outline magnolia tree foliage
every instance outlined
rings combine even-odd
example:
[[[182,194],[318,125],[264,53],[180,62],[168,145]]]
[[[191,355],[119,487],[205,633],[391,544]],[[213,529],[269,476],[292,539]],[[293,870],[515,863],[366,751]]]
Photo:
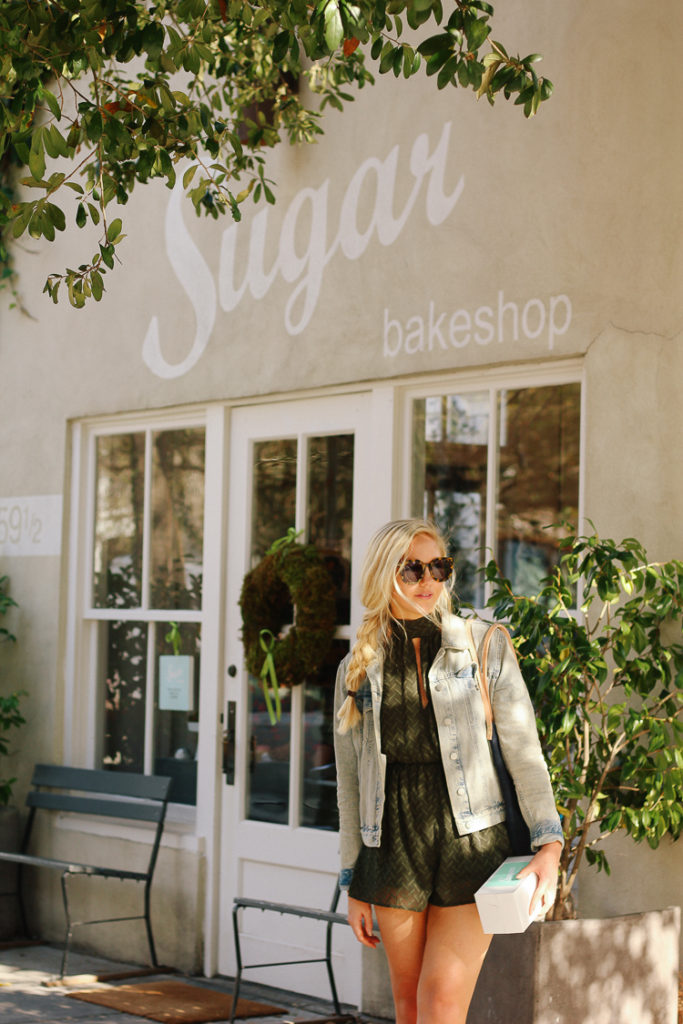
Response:
[[[558,897],[551,917],[573,916],[571,893],[582,859],[609,872],[609,865],[601,844],[608,835],[621,830],[655,848],[667,833],[677,840],[683,825],[683,751],[682,747],[683,649],[680,617],[683,611],[683,562],[649,563],[642,545],[632,538],[618,544],[593,536],[567,538],[560,542],[561,560],[534,598],[517,595],[492,561],[485,572],[493,588],[489,603],[510,626],[523,673],[535,705],[541,740],[547,758],[565,839],[560,864]]]
[[[504,45],[491,39],[493,7],[484,0],[262,0],[4,0],[0,8],[0,116],[3,161],[20,165],[21,201],[4,188],[0,208],[6,236],[28,235],[50,241],[72,224],[95,227],[99,239],[96,253],[78,268],[49,275],[45,289],[55,302],[64,281],[72,304],[81,307],[88,297],[102,298],[104,273],[114,267],[116,248],[123,237],[121,218],[108,216],[109,203],[125,204],[135,185],[161,177],[171,189],[182,167],[183,183],[197,211],[216,217],[227,210],[239,220],[241,204],[249,197],[274,203],[272,185],[265,173],[265,150],[287,137],[291,142],[312,141],[321,131],[321,114],[326,106],[342,109],[355,90],[373,82],[372,69],[408,78],[422,72],[434,77],[437,88],[460,86],[492,101],[497,94],[512,97],[529,118],[552,92],[551,82],[536,75],[537,53],[523,58],[509,56]]]

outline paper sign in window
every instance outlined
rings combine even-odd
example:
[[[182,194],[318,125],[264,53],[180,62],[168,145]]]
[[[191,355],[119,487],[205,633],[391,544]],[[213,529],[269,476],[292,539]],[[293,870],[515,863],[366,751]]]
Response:
[[[194,657],[190,655],[161,655],[159,661],[159,709],[192,712],[194,708]]]

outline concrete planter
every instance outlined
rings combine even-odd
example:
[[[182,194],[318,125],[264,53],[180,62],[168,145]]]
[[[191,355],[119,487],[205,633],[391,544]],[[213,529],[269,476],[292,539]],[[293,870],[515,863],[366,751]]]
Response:
[[[467,1018],[468,1024],[567,1024],[677,1024],[680,907],[613,918],[549,922],[532,925],[524,934],[495,936],[486,959]]]
[[[590,919],[533,924],[525,933],[495,936],[480,976],[466,1024],[677,1024],[680,907],[661,910],[606,919]],[[363,1012],[394,1020],[394,1013],[386,960],[381,946],[374,950],[363,950]]]
[[[20,920],[16,893],[17,885],[17,866],[6,862],[0,862],[0,941],[15,937],[20,932]],[[20,814],[18,808],[2,806],[0,810],[0,849],[7,851],[19,851],[22,832]]]

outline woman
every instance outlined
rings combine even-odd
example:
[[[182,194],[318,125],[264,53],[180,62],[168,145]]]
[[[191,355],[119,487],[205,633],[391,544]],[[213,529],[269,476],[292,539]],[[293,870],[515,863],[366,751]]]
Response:
[[[449,611],[453,569],[441,535],[431,522],[415,519],[388,523],[372,537],[362,570],[361,599],[366,610],[353,647],[338,669],[335,706],[340,723],[335,738],[342,866],[339,883],[349,894],[348,920],[359,942],[372,948],[380,941],[373,931],[373,905],[387,955],[398,1024],[465,1024],[468,1008],[491,937],[483,933],[474,901],[474,892],[510,853],[500,792],[488,748],[482,699],[476,684],[465,621]],[[534,712],[513,653],[500,630],[495,634],[488,657],[489,683],[499,738],[531,834],[534,857],[519,877],[535,872],[539,880],[532,901],[532,914],[546,911],[553,903],[562,839],[561,828],[536,730]],[[487,629],[483,623],[473,622],[474,642],[479,646]]]

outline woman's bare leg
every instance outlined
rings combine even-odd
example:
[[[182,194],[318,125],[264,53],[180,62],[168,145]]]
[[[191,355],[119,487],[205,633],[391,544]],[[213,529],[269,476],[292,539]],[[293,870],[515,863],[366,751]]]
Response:
[[[423,964],[428,910],[419,912],[376,906],[375,911],[388,961],[396,1016],[396,1024],[417,1024],[417,1009],[418,987]]]
[[[426,935],[418,988],[418,1004],[417,1021],[421,1024],[465,1024],[468,1010],[476,984],[491,938],[483,932],[475,903],[461,906],[443,908],[430,905],[427,912]]]

